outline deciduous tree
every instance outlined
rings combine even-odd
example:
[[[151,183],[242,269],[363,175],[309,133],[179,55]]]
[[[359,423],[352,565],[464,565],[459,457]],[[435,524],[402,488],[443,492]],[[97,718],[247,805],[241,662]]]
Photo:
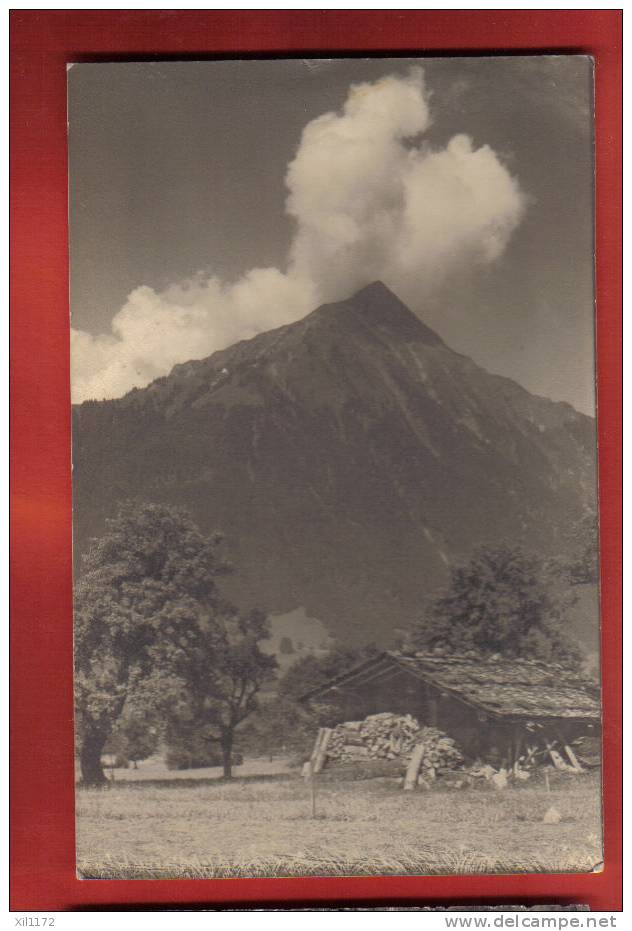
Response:
[[[563,630],[566,611],[573,601],[555,593],[546,563],[538,556],[507,546],[483,546],[477,550],[468,562],[453,568],[447,589],[430,605],[413,632],[413,642],[417,647],[461,652],[473,649],[484,654],[499,654],[564,662],[576,661],[579,655]]]
[[[107,522],[105,533],[90,544],[75,586],[75,684],[76,724],[82,781],[95,786],[106,781],[100,758],[105,744],[135,686],[150,679],[158,683],[173,675],[171,656],[198,639],[199,618],[209,619],[226,610],[215,582],[228,568],[219,553],[220,536],[204,537],[187,514],[165,505],[125,502],[117,516]],[[156,694],[165,690],[156,686]]]
[[[169,644],[169,663],[176,676],[182,683],[179,700],[175,707],[172,725],[177,732],[179,720],[184,727],[192,728],[207,741],[217,743],[221,749],[224,777],[229,779],[232,774],[232,753],[236,729],[258,707],[258,696],[263,686],[272,679],[277,665],[274,657],[261,649],[262,642],[269,637],[267,617],[261,609],[242,613],[227,607],[224,612],[211,618],[202,618],[192,638],[183,644]]]
[[[371,643],[364,647],[347,647],[337,646],[320,656],[311,654],[303,657],[291,666],[279,682],[278,691],[280,696],[295,700],[312,689],[321,685],[352,667],[374,657],[379,652],[376,646]]]

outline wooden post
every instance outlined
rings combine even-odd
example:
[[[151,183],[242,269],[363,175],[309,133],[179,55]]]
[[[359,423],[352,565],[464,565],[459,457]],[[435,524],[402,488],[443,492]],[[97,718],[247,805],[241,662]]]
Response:
[[[319,728],[318,732],[310,758],[303,764],[302,774],[305,779],[311,778],[320,750],[323,739],[325,729]]]
[[[560,753],[552,747],[549,747],[549,755],[554,766],[557,770],[564,771],[569,768],[567,764],[565,764],[563,759]]]
[[[574,771],[581,774],[584,771],[572,749],[568,744],[565,736],[560,729],[558,732],[558,738],[571,764]]]
[[[327,748],[332,732],[332,728],[323,728],[321,731],[321,738],[313,759],[313,773],[315,774],[321,772],[326,762],[326,754]]]
[[[319,728],[312,753],[310,759],[304,764],[303,771],[304,778],[310,783],[311,811],[312,818],[316,818],[316,774],[321,770],[326,758],[326,748],[332,732],[331,728]]]
[[[316,818],[316,781],[314,768],[310,761],[310,777],[311,799],[311,810],[312,818]]]
[[[315,742],[310,759],[310,763],[313,768],[316,761],[320,748],[322,740],[323,740],[324,728],[319,728]]]
[[[405,791],[410,791],[415,788],[417,781],[419,772],[425,751],[425,747],[423,743],[419,743],[414,748],[406,773],[403,787]]]
[[[583,768],[579,762],[571,747],[567,744],[564,744],[564,749],[574,769],[578,773],[584,772]]]
[[[303,767],[302,774],[306,782],[308,782],[310,787],[311,809],[311,814],[313,818],[316,816],[316,783],[313,764],[311,759],[305,763]]]
[[[567,768],[567,767],[558,751],[555,750],[553,744],[549,740],[545,738],[546,747],[550,758],[556,770],[563,770]]]

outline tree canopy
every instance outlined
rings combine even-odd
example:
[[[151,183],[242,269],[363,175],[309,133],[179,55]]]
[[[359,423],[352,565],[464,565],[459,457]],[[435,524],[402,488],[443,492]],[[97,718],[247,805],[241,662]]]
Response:
[[[190,729],[203,739],[220,744],[222,752],[225,777],[231,777],[232,751],[236,728],[258,707],[258,696],[263,686],[273,678],[277,665],[275,657],[262,651],[260,644],[269,637],[267,617],[263,611],[255,609],[242,614],[233,608],[226,608],[211,619],[204,617],[188,641],[171,652],[172,669],[181,684],[172,725],[176,730],[181,727]]]
[[[428,606],[413,633],[413,642],[418,648],[441,649],[457,652],[475,650],[483,654],[500,654],[566,662],[576,661],[579,654],[564,632],[563,624],[570,600],[555,592],[545,562],[537,556],[509,546],[481,546],[468,562],[452,568],[447,589]]]
[[[280,696],[295,700],[305,693],[327,682],[336,676],[374,656],[379,652],[374,644],[359,648],[338,646],[319,656],[311,654],[303,657],[291,666],[279,681],[278,692]]]
[[[81,571],[75,585],[75,696],[77,733],[83,780],[94,785],[105,781],[100,759],[105,743],[122,712],[129,695],[142,683],[156,682],[156,694],[163,690],[163,679],[177,675],[177,661],[198,637],[200,618],[209,619],[227,610],[216,584],[217,577],[229,570],[219,551],[221,536],[204,537],[186,513],[164,505],[129,502],[122,505],[117,516],[107,521],[104,535],[93,541],[83,559]]]

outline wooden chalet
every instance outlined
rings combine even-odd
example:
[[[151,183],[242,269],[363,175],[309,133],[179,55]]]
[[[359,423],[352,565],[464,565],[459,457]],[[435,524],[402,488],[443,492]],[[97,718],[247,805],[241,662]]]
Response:
[[[484,658],[477,654],[404,653],[387,651],[303,695],[301,701],[333,704],[339,721],[356,720],[381,712],[413,715],[421,724],[438,727],[456,740],[462,751],[471,759],[512,763],[537,746],[568,745],[575,737],[600,734],[600,689],[585,677],[556,664],[494,656]]]

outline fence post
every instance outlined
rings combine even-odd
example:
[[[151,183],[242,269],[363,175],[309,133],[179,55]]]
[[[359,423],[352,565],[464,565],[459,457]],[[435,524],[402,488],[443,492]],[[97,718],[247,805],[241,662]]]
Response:
[[[405,791],[410,791],[414,789],[416,785],[419,771],[425,751],[425,747],[423,743],[419,743],[414,748],[407,768],[403,787]]]
[[[313,767],[314,773],[319,773],[325,765],[327,748],[332,732],[332,728],[323,728],[322,730],[320,742],[313,758]]]

